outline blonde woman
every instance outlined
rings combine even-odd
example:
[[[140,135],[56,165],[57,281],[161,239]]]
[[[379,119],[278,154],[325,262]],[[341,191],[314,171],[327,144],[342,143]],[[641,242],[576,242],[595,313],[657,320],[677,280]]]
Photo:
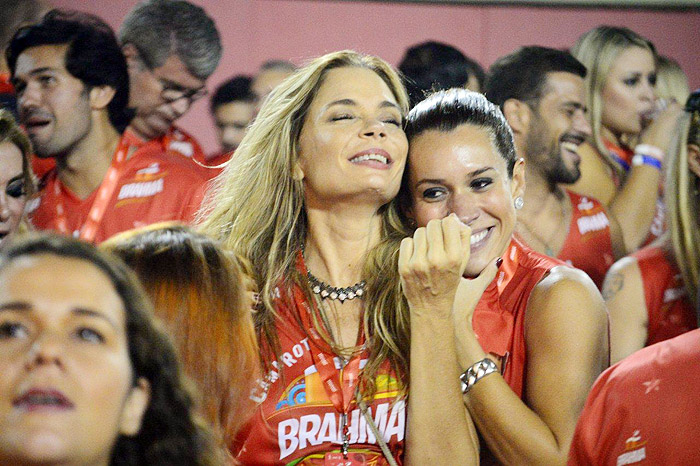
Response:
[[[580,36],[571,53],[586,66],[587,104],[592,131],[591,141],[579,147],[581,178],[569,188],[583,195],[595,197],[604,204],[620,224],[627,252],[633,252],[651,236],[656,238],[664,230],[663,203],[658,200],[658,190],[664,156],[669,145],[669,136],[680,112],[680,105],[672,103],[657,116],[657,106],[655,94],[656,72],[656,54],[653,44],[629,29],[606,26],[600,26]]]
[[[700,251],[698,181],[700,177],[700,91],[695,91],[687,101],[685,112],[677,129],[667,172],[665,199],[668,211],[669,232],[655,243],[615,263],[608,273],[603,290],[610,314],[611,324],[611,352],[613,363],[644,347],[679,335],[699,326],[696,312],[700,257]]]
[[[679,103],[685,102],[690,94],[690,90],[688,82],[688,78],[680,66],[674,59],[664,56],[659,56],[657,62],[658,71],[657,72],[657,96],[661,99],[669,101],[673,100]]]
[[[408,146],[402,125],[409,103],[397,73],[381,59],[348,51],[324,55],[297,71],[270,94],[237,151],[235,158],[218,179],[215,193],[204,206],[202,229],[251,263],[262,296],[255,317],[266,375],[252,395],[261,404],[242,437],[237,459],[246,464],[402,464],[476,464],[478,445],[474,427],[461,402],[457,360],[441,356],[455,352],[451,307],[469,249],[469,233],[453,218],[434,222],[403,244],[399,277],[399,245],[406,235],[393,201],[400,187]],[[482,282],[474,280],[474,294],[480,297]],[[406,408],[408,386],[412,395]]]
[[[30,141],[18,126],[10,112],[5,110],[0,110],[0,249],[14,233],[26,231],[28,226],[23,215],[27,201],[35,192],[35,183],[29,160],[32,151]]]

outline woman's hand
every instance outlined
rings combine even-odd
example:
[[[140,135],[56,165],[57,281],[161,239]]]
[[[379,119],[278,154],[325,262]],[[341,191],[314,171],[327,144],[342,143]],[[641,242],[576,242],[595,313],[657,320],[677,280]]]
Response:
[[[674,129],[682,112],[681,106],[674,101],[670,103],[662,110],[656,116],[641,133],[639,142],[642,144],[648,144],[660,148],[667,154],[670,147],[672,137],[675,133]]]
[[[418,228],[412,238],[405,238],[401,243],[399,259],[399,270],[402,288],[412,313],[433,313],[445,318],[449,318],[458,284],[469,260],[471,229],[459,221],[455,214],[440,220],[431,220],[426,227]]]
[[[491,261],[481,272],[478,276],[472,279],[468,279],[461,277],[458,285],[453,304],[453,316],[455,325],[455,329],[472,328],[472,319],[474,311],[485,290],[493,280],[503,260],[499,257]]]

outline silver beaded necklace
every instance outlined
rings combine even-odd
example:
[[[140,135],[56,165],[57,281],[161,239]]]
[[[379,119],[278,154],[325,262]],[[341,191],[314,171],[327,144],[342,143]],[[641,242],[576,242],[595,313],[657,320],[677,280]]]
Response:
[[[357,298],[361,298],[364,294],[366,283],[364,280],[351,286],[342,288],[329,285],[314,276],[311,272],[307,270],[307,277],[311,286],[311,291],[315,294],[321,297],[322,300],[327,299],[338,300],[342,303],[346,300],[351,300]]]

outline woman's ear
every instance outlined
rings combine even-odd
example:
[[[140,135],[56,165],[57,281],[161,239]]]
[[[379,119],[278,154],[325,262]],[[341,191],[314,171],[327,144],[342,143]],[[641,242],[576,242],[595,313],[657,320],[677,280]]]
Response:
[[[694,173],[696,177],[700,178],[700,147],[694,144],[690,144],[687,146],[688,158],[688,164],[690,171]]]
[[[144,377],[140,378],[135,386],[131,388],[126,400],[122,409],[122,414],[119,427],[119,434],[126,436],[136,436],[140,430],[143,418],[151,399],[151,389],[148,381]]]
[[[301,181],[303,180],[305,176],[302,168],[298,161],[297,161],[293,163],[292,172],[292,179],[296,181]]]
[[[519,197],[524,197],[525,189],[525,162],[523,158],[518,158],[515,163],[513,170],[513,175],[511,181],[511,191],[512,199]]]

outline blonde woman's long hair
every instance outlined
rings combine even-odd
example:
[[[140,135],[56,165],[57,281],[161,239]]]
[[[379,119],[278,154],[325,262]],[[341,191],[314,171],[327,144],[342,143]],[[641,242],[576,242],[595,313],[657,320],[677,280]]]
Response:
[[[689,300],[697,310],[698,302],[698,280],[700,276],[700,224],[698,220],[698,210],[700,206],[698,194],[698,178],[689,168],[688,145],[700,146],[700,92],[696,91],[688,100],[689,104],[695,96],[695,109],[691,111],[686,110],[679,123],[678,130],[673,142],[667,168],[665,187],[665,200],[668,212],[668,216],[671,244],[676,264],[681,272]],[[697,321],[700,327],[700,315]]]
[[[586,98],[589,120],[592,130],[591,142],[607,164],[620,179],[624,179],[625,175],[624,169],[615,161],[603,143],[602,132],[602,115],[604,103],[602,97],[602,91],[610,71],[619,54],[631,47],[639,47],[650,51],[656,59],[657,54],[652,43],[630,29],[620,27],[604,26],[599,26],[587,32],[581,36],[571,50],[572,55],[580,61],[587,69],[587,74],[585,78]]]
[[[319,57],[300,69],[273,90],[266,100],[231,161],[216,180],[199,215],[200,230],[219,240],[239,257],[248,261],[255,281],[259,286],[261,300],[254,318],[261,345],[278,356],[280,351],[275,326],[274,290],[279,285],[282,292],[288,292],[295,283],[311,297],[308,281],[297,272],[295,265],[297,255],[304,244],[307,232],[303,182],[292,174],[299,155],[298,139],[309,107],[329,70],[344,67],[357,67],[372,70],[387,84],[405,115],[408,110],[407,94],[397,73],[380,58],[351,51],[340,51]],[[372,394],[375,388],[374,381],[380,365],[388,358],[399,376],[403,387],[407,386],[409,335],[408,308],[401,289],[397,266],[400,241],[407,233],[396,208],[394,200],[380,209],[383,220],[380,244],[368,253],[363,270],[363,276],[367,282],[364,311],[364,329],[369,358],[362,375],[362,387],[366,394]],[[271,354],[263,355],[263,363],[270,363],[265,360]],[[327,329],[320,334],[328,335]]]

